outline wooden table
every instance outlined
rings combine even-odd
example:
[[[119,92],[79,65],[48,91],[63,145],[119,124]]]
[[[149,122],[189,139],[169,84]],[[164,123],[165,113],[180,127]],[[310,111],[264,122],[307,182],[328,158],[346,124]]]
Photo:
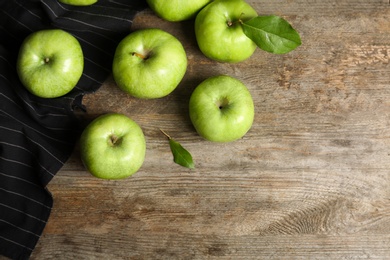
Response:
[[[273,55],[258,49],[250,59],[238,64],[227,64],[211,61],[203,56],[196,45],[192,21],[173,23],[162,21],[149,10],[142,12],[135,20],[134,29],[153,27],[161,28],[173,34],[183,43],[188,55],[188,70],[182,82],[170,96],[156,100],[141,100],[133,98],[120,91],[110,77],[97,93],[85,96],[84,103],[88,109],[86,121],[106,112],[119,112],[127,114],[142,126],[147,140],[146,160],[140,171],[128,179],[117,181],[99,180],[86,172],[79,158],[78,146],[68,162],[47,187],[54,197],[54,209],[45,230],[31,259],[333,259],[390,259],[390,4],[388,0],[287,0],[248,1],[262,15],[275,14],[286,18],[301,34],[303,45],[291,53],[284,55]],[[243,139],[232,143],[222,144],[211,143],[199,137],[192,126],[188,114],[188,102],[193,89],[205,78],[225,73],[238,78],[247,85],[254,98],[256,115],[253,127]],[[173,163],[167,140],[158,129],[165,130],[191,152],[196,163],[196,170],[189,170]]]

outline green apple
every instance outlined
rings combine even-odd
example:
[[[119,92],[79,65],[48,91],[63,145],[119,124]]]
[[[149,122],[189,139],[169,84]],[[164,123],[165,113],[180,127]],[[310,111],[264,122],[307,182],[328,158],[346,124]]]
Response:
[[[195,34],[198,45],[203,54],[208,58],[222,62],[239,62],[247,59],[253,54],[257,46],[251,39],[246,36],[242,28],[241,23],[242,22],[258,16],[257,13],[249,4],[242,0],[217,0],[204,7],[197,15],[195,21]]]
[[[199,135],[210,141],[219,142],[229,142],[237,140],[243,137],[249,130],[253,124],[254,116],[254,105],[252,97],[248,89],[242,82],[230,76],[220,75],[206,79],[196,87],[190,98],[189,105],[189,112],[192,123]]]
[[[138,171],[142,165],[144,161],[146,150],[146,144],[144,135],[140,126],[134,121],[125,115],[117,113],[109,113],[100,116],[95,119],[85,128],[80,137],[80,151],[81,159],[86,168],[93,176],[104,179],[122,179],[130,176]]]
[[[77,84],[83,72],[84,64],[84,59],[82,49],[77,39],[69,33],[60,29],[49,29],[34,32],[25,38],[20,48],[17,60],[17,72],[20,80],[25,87],[34,95],[44,98],[54,98],[62,96],[71,91]]]
[[[205,6],[213,0],[147,0],[149,7],[160,17],[168,21],[175,22],[187,20],[194,18],[199,11]]]
[[[115,52],[113,63],[113,77],[119,87],[126,92],[134,97],[147,99],[164,97],[171,93],[178,85],[184,76],[187,68],[187,58],[186,53],[180,41],[172,35],[160,29],[152,28],[147,29],[142,29],[131,33],[123,39],[118,45]]]
[[[77,6],[86,6],[91,5],[97,2],[97,0],[58,0],[59,2],[70,5]]]

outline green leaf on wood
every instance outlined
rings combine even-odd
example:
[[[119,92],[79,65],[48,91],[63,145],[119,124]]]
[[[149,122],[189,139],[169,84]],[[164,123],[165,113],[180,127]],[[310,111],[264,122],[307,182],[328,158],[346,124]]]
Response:
[[[301,39],[298,33],[287,21],[280,17],[273,15],[269,16],[260,16],[256,17],[244,22],[241,22],[243,30],[247,37],[251,39],[255,42],[257,46],[263,50],[271,53],[280,54],[288,53],[296,48],[301,45]]]
[[[195,168],[192,156],[181,144],[172,139],[169,139],[169,142],[172,153],[174,158],[174,162],[184,167],[190,168],[191,169]]]
[[[169,139],[169,143],[171,151],[173,155],[174,161],[177,164],[187,168],[194,169],[195,167],[192,156],[180,143],[174,140],[166,133],[162,130],[160,129],[161,132]]]

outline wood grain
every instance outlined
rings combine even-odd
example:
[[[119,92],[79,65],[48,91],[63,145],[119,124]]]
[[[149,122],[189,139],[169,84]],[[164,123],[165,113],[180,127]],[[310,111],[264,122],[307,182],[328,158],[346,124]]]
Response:
[[[48,224],[31,259],[319,259],[390,259],[390,21],[390,3],[386,0],[355,0],[333,1],[323,0],[255,1],[248,1],[261,14],[277,14],[287,19],[301,33],[303,45],[287,55],[272,55],[258,49],[250,59],[238,64],[218,63],[205,58],[198,49],[193,31],[193,21],[171,23],[160,20],[149,9],[139,15],[134,24],[134,29],[157,27],[172,33],[182,42],[187,52],[189,63],[185,77],[177,89],[169,96],[156,100],[141,100],[133,98],[120,91],[111,77],[96,93],[86,96],[84,102],[89,112],[83,116],[86,123],[100,114],[113,111],[127,114],[142,126],[147,140],[147,152],[145,162],[139,172],[130,178],[119,181],[109,181],[96,179],[86,172],[79,158],[78,146],[68,162],[47,187],[54,197],[54,207]],[[246,84],[254,98],[256,115],[253,127],[241,141],[225,144],[216,144],[204,140],[197,135],[188,117],[188,101],[193,89],[205,78],[218,74],[226,74],[236,77]],[[196,170],[188,170],[173,163],[167,140],[160,132],[161,127],[192,153],[196,164]]]

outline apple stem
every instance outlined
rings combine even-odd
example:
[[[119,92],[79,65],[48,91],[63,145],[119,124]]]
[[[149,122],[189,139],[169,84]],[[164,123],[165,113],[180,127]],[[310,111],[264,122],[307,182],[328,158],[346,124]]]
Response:
[[[46,64],[49,63],[50,59],[51,58],[47,57],[43,59],[45,60],[44,61]]]
[[[238,20],[233,22],[234,21],[228,21],[227,23],[228,27],[230,27],[237,23],[243,24],[243,22],[241,18],[244,14],[245,13],[241,13],[239,19]]]
[[[117,135],[112,135],[111,134],[110,139],[112,146],[113,146],[117,145],[115,144],[121,139],[116,136]]]
[[[168,139],[172,139],[164,130],[160,129],[160,130]]]
[[[136,56],[144,60],[146,60],[148,57],[142,54],[135,52],[134,53],[133,51],[132,56]]]

